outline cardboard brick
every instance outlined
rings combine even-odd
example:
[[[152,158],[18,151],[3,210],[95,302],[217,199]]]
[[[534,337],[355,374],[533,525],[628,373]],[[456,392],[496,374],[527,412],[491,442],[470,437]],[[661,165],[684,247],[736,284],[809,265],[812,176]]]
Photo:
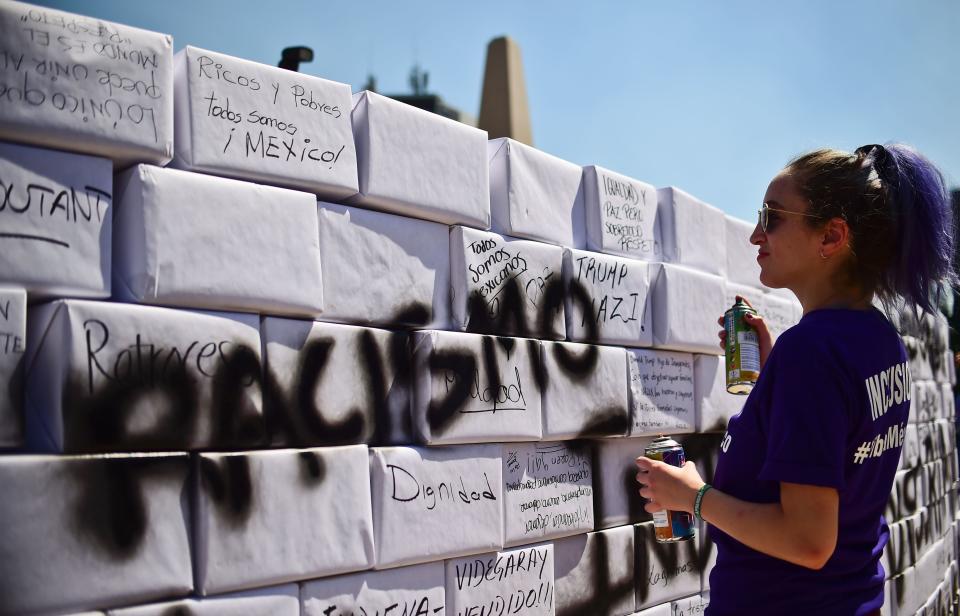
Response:
[[[726,246],[726,219],[722,211],[702,201],[675,187],[658,188],[658,215],[663,248],[664,261],[685,266],[720,276],[726,276],[727,251]]]
[[[594,165],[583,167],[583,188],[588,250],[652,261],[659,260],[662,253],[659,236],[657,212],[657,190],[652,185]]]
[[[183,614],[191,616],[232,616],[240,614],[247,616],[300,616],[299,588],[294,583],[249,591],[195,599],[188,599],[120,609],[109,610],[106,616],[170,616],[174,614]]]
[[[524,613],[539,616],[555,616],[555,604],[554,557],[552,544],[541,544],[528,547],[469,557],[447,560],[445,564],[446,608],[452,614]]]
[[[705,354],[719,354],[717,319],[721,317],[727,308],[724,299],[724,282],[722,278],[684,267],[665,263],[651,264],[650,272],[653,315],[653,347]]]
[[[760,267],[757,261],[758,247],[750,244],[750,238],[756,226],[756,221],[752,222],[745,221],[725,214],[724,221],[726,248],[726,257],[725,276],[732,283],[760,288]]]
[[[556,616],[575,616],[588,613],[600,616],[621,616],[633,613],[636,608],[634,582],[634,530],[628,525],[562,539],[554,542],[554,570],[556,581]]]
[[[0,448],[22,446],[24,437],[23,422],[23,383],[24,357],[26,349],[26,332],[27,300],[25,290],[0,286]]]
[[[627,349],[627,362],[629,373],[631,424],[630,436],[687,433],[695,431],[695,406],[694,355],[687,353],[647,349]]]
[[[445,606],[444,562],[438,561],[423,564],[380,571],[369,571],[308,581],[301,584],[302,616],[345,616],[366,614],[370,616],[393,614],[427,614],[431,616],[443,616],[447,613]]]
[[[746,396],[729,393],[726,389],[726,374],[724,357],[713,355],[694,354],[694,394],[696,418],[696,432],[725,432],[730,418],[741,411],[746,400]]]
[[[672,612],[673,616],[701,616],[705,613],[706,609],[709,604],[709,596],[705,597],[699,594],[677,600],[671,602]]]
[[[599,529],[605,529],[652,520],[652,516],[644,510],[645,501],[639,494],[639,486],[636,481],[638,470],[635,462],[636,458],[644,455],[645,448],[653,441],[652,437],[602,439],[593,442],[594,452],[593,467],[595,480],[594,487],[595,526]]]
[[[697,557],[695,540],[672,543],[660,543],[655,540],[653,522],[634,525],[636,548],[635,575],[637,607],[641,609],[692,595],[700,592],[700,568]]]

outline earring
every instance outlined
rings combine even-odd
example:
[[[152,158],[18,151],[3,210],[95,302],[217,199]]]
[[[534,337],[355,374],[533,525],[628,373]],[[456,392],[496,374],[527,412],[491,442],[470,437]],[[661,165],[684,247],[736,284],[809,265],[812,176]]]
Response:
[[[828,257],[823,253],[823,249],[821,248],[819,252],[819,255],[821,259],[826,260]]]

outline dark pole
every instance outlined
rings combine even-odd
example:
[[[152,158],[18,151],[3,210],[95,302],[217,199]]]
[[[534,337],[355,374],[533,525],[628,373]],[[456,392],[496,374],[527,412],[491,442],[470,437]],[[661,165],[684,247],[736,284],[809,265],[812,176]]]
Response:
[[[313,52],[311,48],[303,46],[296,46],[283,49],[278,67],[296,72],[299,68],[300,63],[305,62],[311,62],[313,59]]]

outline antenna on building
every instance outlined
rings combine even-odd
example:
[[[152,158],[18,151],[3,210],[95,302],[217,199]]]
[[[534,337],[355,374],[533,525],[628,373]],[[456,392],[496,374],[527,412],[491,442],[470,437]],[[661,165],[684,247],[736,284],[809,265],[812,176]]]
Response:
[[[305,46],[296,46],[283,49],[278,67],[296,72],[299,68],[300,63],[313,62],[313,50]]]

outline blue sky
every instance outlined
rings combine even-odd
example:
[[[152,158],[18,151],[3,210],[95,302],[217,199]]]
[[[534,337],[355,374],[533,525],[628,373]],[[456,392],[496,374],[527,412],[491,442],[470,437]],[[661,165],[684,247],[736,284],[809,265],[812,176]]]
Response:
[[[864,143],[902,141],[916,146],[939,165],[951,186],[960,186],[960,6],[956,0],[772,0],[585,2],[498,1],[462,2],[278,0],[270,3],[241,0],[40,0],[39,4],[172,34],[176,50],[188,44],[275,65],[284,46],[305,45],[313,48],[316,60],[301,67],[304,72],[362,87],[369,73],[376,75],[380,92],[407,93],[409,71],[416,61],[429,73],[429,89],[471,115],[478,115],[486,43],[506,33],[521,45],[536,147],[578,164],[597,164],[659,186],[674,184],[736,216],[752,220],[770,178],[794,155],[823,145],[850,150]]]

